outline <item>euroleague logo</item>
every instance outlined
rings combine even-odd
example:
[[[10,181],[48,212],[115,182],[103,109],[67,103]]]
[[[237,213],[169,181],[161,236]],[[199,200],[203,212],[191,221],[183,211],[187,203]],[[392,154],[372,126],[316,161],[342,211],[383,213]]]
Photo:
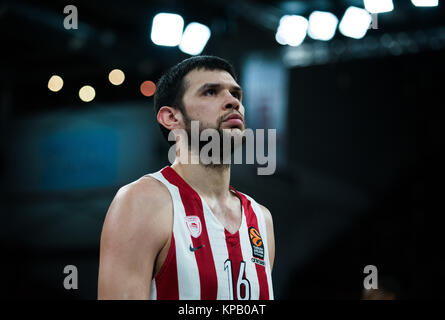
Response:
[[[263,242],[262,243],[262,239],[258,231],[254,227],[250,227],[249,229],[249,233],[252,244],[256,246],[257,247],[261,247]]]
[[[257,264],[264,265],[264,246],[263,241],[259,232],[255,227],[249,227],[249,235],[253,253],[253,256],[252,261]]]

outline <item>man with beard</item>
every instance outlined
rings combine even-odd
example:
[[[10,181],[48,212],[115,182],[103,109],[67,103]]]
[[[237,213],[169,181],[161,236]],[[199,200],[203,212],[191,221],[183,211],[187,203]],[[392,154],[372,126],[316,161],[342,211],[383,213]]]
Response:
[[[230,165],[214,163],[207,164],[182,161],[183,157],[176,157],[174,163],[155,173],[144,176],[120,189],[111,204],[104,223],[101,238],[98,292],[98,299],[171,299],[201,300],[228,299],[241,300],[274,299],[271,274],[275,249],[272,217],[269,210],[248,196],[230,187]],[[172,130],[178,140],[175,130],[190,132],[191,121],[199,121],[199,130],[214,129],[218,132],[229,132],[233,138],[242,135],[245,129],[244,115],[245,111],[242,101],[242,92],[231,64],[225,60],[214,56],[198,56],[184,60],[170,69],[158,82],[153,105],[165,139]],[[188,156],[196,155],[202,147],[183,149],[184,144],[176,143],[176,153],[186,152]]]

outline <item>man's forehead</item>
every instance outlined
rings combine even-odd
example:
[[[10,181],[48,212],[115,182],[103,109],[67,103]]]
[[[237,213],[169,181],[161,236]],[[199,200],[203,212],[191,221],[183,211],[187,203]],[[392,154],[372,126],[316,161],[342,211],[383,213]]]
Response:
[[[195,87],[199,87],[206,83],[215,83],[228,84],[237,85],[237,83],[234,79],[230,74],[230,73],[224,70],[212,70],[200,69],[196,69],[191,71],[185,76],[185,80],[186,80],[189,88]]]

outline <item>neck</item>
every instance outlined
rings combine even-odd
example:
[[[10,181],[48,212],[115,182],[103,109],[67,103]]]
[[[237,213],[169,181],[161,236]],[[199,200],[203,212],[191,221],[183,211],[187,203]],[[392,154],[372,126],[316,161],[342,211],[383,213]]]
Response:
[[[202,196],[206,198],[212,199],[225,200],[230,194],[229,190],[230,180],[230,165],[214,165],[192,164],[183,164],[176,160],[171,167],[195,190]]]

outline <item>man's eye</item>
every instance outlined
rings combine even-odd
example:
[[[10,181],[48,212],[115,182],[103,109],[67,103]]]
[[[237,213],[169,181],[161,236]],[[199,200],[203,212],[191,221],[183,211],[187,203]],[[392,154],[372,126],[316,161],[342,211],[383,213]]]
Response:
[[[207,95],[212,95],[216,93],[216,90],[214,89],[209,89],[205,91],[204,94],[204,95],[209,96]]]
[[[240,93],[238,92],[232,92],[232,95],[239,100],[241,97]]]

